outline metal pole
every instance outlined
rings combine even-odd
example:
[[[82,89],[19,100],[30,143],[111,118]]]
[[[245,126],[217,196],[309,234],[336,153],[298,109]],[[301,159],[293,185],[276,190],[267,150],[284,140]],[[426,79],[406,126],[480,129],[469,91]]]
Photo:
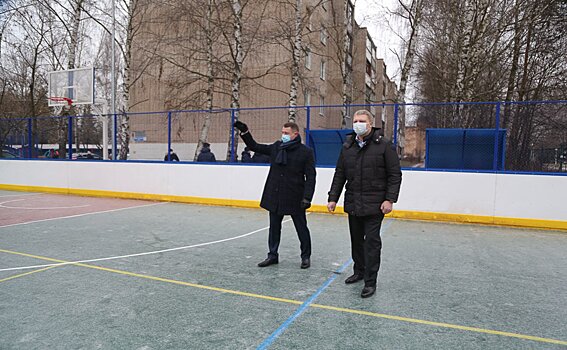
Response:
[[[501,102],[496,103],[495,122],[495,128],[494,143],[493,164],[493,169],[494,171],[498,170],[498,162],[499,156],[498,158],[499,150],[499,130],[500,120]]]
[[[116,21],[115,0],[112,0],[112,30],[111,61],[111,112],[114,117],[114,121],[112,124],[112,149],[113,155],[112,159],[116,160],[117,153],[116,134],[116,83],[115,60],[115,51]]]
[[[167,160],[170,161],[171,161],[171,156],[170,152],[171,146],[171,112],[168,112],[168,141],[167,156]]]
[[[309,148],[310,134],[310,123],[311,107],[309,106],[307,106],[306,117],[306,137],[305,143]]]
[[[28,157],[31,159],[33,157],[32,148],[33,143],[32,136],[32,119],[28,117]],[[22,155],[23,157],[23,154]]]
[[[400,104],[396,103],[394,109],[394,123],[393,138],[393,142],[395,146],[397,146],[398,138],[397,133],[398,135],[398,123],[399,109],[399,105]]]
[[[231,122],[230,126],[231,130],[231,151],[230,162],[234,162],[235,157],[235,145],[234,143],[235,131],[233,126],[235,122],[235,109],[231,109]]]
[[[68,159],[71,160],[72,160],[73,146],[73,121],[72,116],[69,116],[68,119]]]
[[[108,160],[108,126],[109,122],[108,107],[106,103],[103,106],[103,115],[102,119],[103,127],[103,150],[102,154],[104,160]]]

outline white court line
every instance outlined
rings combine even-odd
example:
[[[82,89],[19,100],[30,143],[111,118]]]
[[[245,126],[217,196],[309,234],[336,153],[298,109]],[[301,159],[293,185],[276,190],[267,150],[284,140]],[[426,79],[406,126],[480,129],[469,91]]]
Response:
[[[16,207],[6,206],[3,204],[21,201],[25,201],[27,199],[18,199],[16,200],[12,200],[8,201],[0,202],[0,207],[8,209],[14,209],[35,210],[44,210],[65,209],[70,209],[81,208],[91,206],[90,204],[76,206],[62,207]]]
[[[130,209],[139,208],[158,205],[166,204],[168,202],[162,202],[158,203],[154,203],[146,205],[135,206],[131,207],[121,208],[103,211],[92,212],[88,213],[66,216],[39,220],[31,221],[20,223],[11,224],[0,226],[0,229],[10,227],[29,224],[56,220],[63,219],[79,217],[90,215],[107,213]]]
[[[0,195],[0,198],[8,197],[12,197],[29,196],[37,196],[46,194],[44,193],[32,193],[30,194],[18,194],[4,195]]]
[[[241,235],[229,238],[208,242],[185,246],[161,250],[125,255],[110,257],[92,259],[60,263],[39,265],[18,267],[0,269],[0,272],[5,271],[21,270],[47,267],[68,265],[80,263],[85,263],[103,261],[121,259],[125,258],[149,255],[157,254],[186,249],[198,247],[220,243],[229,241],[234,240],[245,237],[270,228],[267,226]],[[291,218],[282,221],[282,224],[292,220]]]

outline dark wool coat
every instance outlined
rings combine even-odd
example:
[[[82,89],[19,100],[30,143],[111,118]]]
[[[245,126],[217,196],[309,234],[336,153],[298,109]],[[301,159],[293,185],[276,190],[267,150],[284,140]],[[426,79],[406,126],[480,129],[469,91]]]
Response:
[[[373,215],[381,213],[380,206],[386,200],[393,202],[397,201],[400,188],[402,175],[398,156],[391,143],[380,136],[380,129],[374,127],[372,133],[365,138],[366,144],[361,148],[355,139],[355,133],[349,134],[342,148],[336,167],[328,199],[329,202],[337,202],[346,183],[346,188],[344,204],[344,209],[348,214],[359,216]]]
[[[214,155],[211,151],[209,147],[202,147],[202,148],[197,158],[197,161],[200,162],[216,162],[216,159]]]
[[[241,136],[248,148],[257,153],[268,155],[270,158],[270,170],[265,184],[260,206],[268,211],[276,213],[280,215],[289,215],[301,213],[305,210],[301,208],[301,201],[305,199],[311,202],[314,193],[316,173],[314,161],[314,157],[312,149],[300,143],[287,148],[287,165],[276,164],[275,160],[282,142],[278,141],[269,145],[256,143],[249,132]]]

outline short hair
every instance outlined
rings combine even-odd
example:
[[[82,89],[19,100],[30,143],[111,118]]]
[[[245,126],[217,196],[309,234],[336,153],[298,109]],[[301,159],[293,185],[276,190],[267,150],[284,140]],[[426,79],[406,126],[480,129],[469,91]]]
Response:
[[[288,122],[283,125],[284,128],[291,128],[291,130],[295,132],[299,132],[299,128],[297,124],[293,122]]]
[[[374,117],[373,116],[369,111],[365,109],[360,109],[362,110],[357,110],[354,114],[354,116],[360,115],[364,115],[368,116],[368,119],[371,124],[373,124]]]
[[[202,146],[205,147],[210,147],[210,144],[207,142],[203,142]]]

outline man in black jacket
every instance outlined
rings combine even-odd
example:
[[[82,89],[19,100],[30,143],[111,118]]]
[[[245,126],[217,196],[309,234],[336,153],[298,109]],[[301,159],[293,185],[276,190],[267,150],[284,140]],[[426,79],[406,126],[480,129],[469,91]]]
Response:
[[[268,243],[269,249],[268,258],[258,264],[259,268],[278,263],[279,256],[278,251],[281,235],[281,224],[284,215],[291,215],[296,230],[300,241],[301,255],[301,269],[310,268],[311,244],[310,234],[307,224],[305,210],[311,206],[311,201],[314,193],[316,172],[315,168],[313,150],[302,144],[297,124],[289,122],[283,125],[281,140],[269,145],[256,143],[249,131],[247,125],[237,120],[233,126],[238,129],[243,140],[249,149],[256,153],[268,155],[270,159],[270,169],[265,185],[260,206],[269,211],[270,225]]]
[[[212,153],[210,148],[210,144],[206,142],[204,142],[202,146],[201,150],[197,158],[197,162],[216,162],[216,159],[214,153]]]
[[[350,284],[364,279],[365,285],[360,296],[364,298],[371,296],[375,293],[377,276],[380,265],[381,247],[380,229],[384,215],[391,212],[393,204],[397,201],[400,188],[402,175],[398,157],[390,142],[382,138],[379,128],[372,128],[373,117],[369,111],[359,110],[353,115],[353,125],[354,133],[350,134],[343,145],[336,167],[328,199],[328,208],[330,212],[334,211],[342,190],[346,182],[346,189],[344,203],[344,209],[348,214],[352,256],[354,263],[354,274],[346,279],[345,283]]]

